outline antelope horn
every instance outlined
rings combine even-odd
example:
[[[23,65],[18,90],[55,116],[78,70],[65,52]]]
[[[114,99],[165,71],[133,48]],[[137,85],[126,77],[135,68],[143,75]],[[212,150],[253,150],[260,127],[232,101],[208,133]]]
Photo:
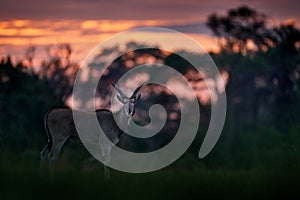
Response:
[[[136,95],[138,92],[142,87],[145,83],[142,83],[140,86],[135,89],[130,98],[136,97]]]
[[[113,83],[112,84],[112,85],[118,92],[122,97],[127,97],[122,90]]]

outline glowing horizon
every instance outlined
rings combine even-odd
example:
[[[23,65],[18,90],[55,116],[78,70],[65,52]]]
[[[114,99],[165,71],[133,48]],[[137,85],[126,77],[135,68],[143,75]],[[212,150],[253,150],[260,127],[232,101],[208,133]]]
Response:
[[[269,18],[268,22],[272,25],[278,25],[285,22],[294,22],[298,28],[300,25],[300,14],[298,11],[300,4],[298,1],[292,1],[276,0],[271,3],[267,0],[261,1],[240,0],[220,1],[212,0],[208,2],[193,0],[184,1],[174,0],[159,1],[155,0],[139,2],[132,0],[125,0],[120,2],[100,1],[75,1],[61,0],[45,1],[41,2],[36,0],[28,0],[18,2],[10,1],[3,3],[2,14],[0,17],[0,57],[10,55],[17,60],[21,60],[24,56],[26,48],[30,45],[34,45],[37,47],[36,56],[38,60],[45,56],[44,50],[45,46],[63,43],[69,43],[73,48],[73,59],[79,62],[98,44],[104,40],[120,32],[137,27],[154,26],[169,28],[177,30],[194,39],[208,51],[217,51],[218,48],[216,39],[205,25],[208,15],[215,13],[223,14],[231,8],[235,8],[239,6],[246,5],[258,11],[266,14]],[[170,41],[170,45],[174,45],[174,49],[178,49],[181,46],[176,41],[172,41],[172,35],[163,35],[164,33],[149,33],[144,35],[146,43],[148,35],[151,34],[151,38],[164,38]],[[159,47],[159,39],[157,39],[157,44]]]
[[[73,56],[76,62],[80,62],[96,45],[118,33],[124,31],[138,27],[147,26],[167,26],[171,22],[164,20],[62,20],[58,21],[44,20],[19,20],[0,21],[0,57],[11,55],[19,60],[24,56],[26,48],[30,45],[37,46],[36,59],[40,60],[45,56],[42,48],[49,45],[53,45],[61,43],[67,43],[71,45],[73,49]],[[183,45],[172,39],[172,34],[168,33],[145,32],[144,34],[136,33],[136,37],[145,42],[143,43],[148,43],[149,38],[155,38],[156,41],[150,41],[151,43],[159,46],[160,40],[168,40],[172,49],[176,50],[185,45]],[[210,35],[198,33],[189,33],[187,35],[196,41],[208,51],[216,51],[218,47],[217,46],[216,39]],[[183,20],[173,20],[172,24],[180,25],[183,24]],[[134,41],[136,38],[129,38],[128,41]]]

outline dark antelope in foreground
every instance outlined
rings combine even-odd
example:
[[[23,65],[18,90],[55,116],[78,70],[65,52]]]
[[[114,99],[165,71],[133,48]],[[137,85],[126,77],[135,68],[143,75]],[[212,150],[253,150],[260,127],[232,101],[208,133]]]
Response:
[[[72,110],[68,109],[61,108],[57,108],[49,111],[45,116],[44,123],[46,131],[48,138],[48,142],[44,149],[42,150],[41,155],[41,164],[48,160],[51,174],[53,177],[53,170],[54,164],[58,157],[62,147],[67,140],[71,139],[81,143],[80,139],[75,127]],[[116,119],[118,122],[116,123],[113,117],[113,113],[108,110],[101,109],[95,111],[100,125],[102,129],[106,135],[114,145],[118,143],[120,137],[123,132],[122,130],[126,130],[128,126],[129,122],[135,111],[135,105],[142,95],[137,92],[142,88],[143,84],[136,88],[130,97],[127,97],[121,89],[114,85],[113,85],[118,92],[117,98],[123,105],[119,112],[115,113]],[[104,165],[105,178],[109,178],[109,174],[108,170],[106,166],[110,161],[110,152],[113,145],[102,142],[99,133],[95,138],[91,138],[91,142],[92,142],[100,146],[101,154],[103,159]],[[95,113],[90,113],[77,111],[73,111],[80,115],[87,118],[92,117]],[[119,128],[117,124],[120,124]]]

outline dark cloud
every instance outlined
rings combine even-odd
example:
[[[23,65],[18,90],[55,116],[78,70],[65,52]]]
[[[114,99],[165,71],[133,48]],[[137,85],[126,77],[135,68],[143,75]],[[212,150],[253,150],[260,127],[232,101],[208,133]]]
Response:
[[[35,38],[35,39],[41,37],[43,37],[43,35],[36,35],[22,36],[8,35],[1,35],[0,33],[0,38],[12,38],[17,39],[15,38],[20,38],[24,39],[24,38],[28,39]]]
[[[197,23],[193,23],[182,25],[173,25],[165,26],[165,28],[167,28],[175,30],[179,32],[185,33],[189,33],[204,34],[211,34],[211,31],[209,30],[204,22],[201,22]]]
[[[118,19],[131,19],[135,20],[144,19],[165,19],[169,20],[174,19],[196,19],[202,18],[201,20],[211,13],[224,11],[237,6],[246,4],[252,6],[258,10],[265,11],[275,17],[284,18],[292,17],[299,18],[299,1],[290,1],[278,0],[270,1],[266,0],[262,1],[239,0],[221,1],[212,0],[208,1],[190,0],[164,0],[166,1],[158,0],[144,1],[136,0],[115,0],[111,1],[93,0],[48,0],[44,1],[38,0],[0,0],[1,10],[0,19],[3,20],[20,18],[33,19]]]
[[[162,26],[160,27],[170,29],[183,33],[196,34],[203,34],[210,35],[212,34],[210,30],[207,27],[204,22],[195,22],[197,23],[179,24],[181,25],[175,24],[170,24]],[[168,32],[170,31],[165,31],[162,29],[156,30],[158,29],[152,29],[154,30],[150,32]],[[137,30],[138,32],[141,30]],[[136,28],[138,28],[137,26]],[[148,30],[147,31],[148,33]]]

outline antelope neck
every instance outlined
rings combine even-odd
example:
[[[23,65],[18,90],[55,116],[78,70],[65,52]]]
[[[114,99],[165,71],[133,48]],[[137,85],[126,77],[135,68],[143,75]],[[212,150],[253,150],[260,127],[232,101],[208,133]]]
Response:
[[[124,108],[124,106],[117,114],[116,112],[117,118],[116,116],[117,124],[121,127],[119,127],[122,131],[126,131],[129,125],[129,123],[131,116],[126,114],[126,112]]]

